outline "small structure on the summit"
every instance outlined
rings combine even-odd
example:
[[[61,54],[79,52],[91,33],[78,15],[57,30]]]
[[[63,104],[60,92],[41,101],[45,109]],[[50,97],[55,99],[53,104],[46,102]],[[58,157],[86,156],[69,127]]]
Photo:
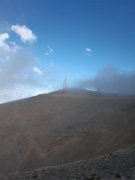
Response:
[[[100,88],[97,88],[97,93],[100,94],[101,94],[101,92]]]
[[[63,83],[63,89],[67,89],[67,78],[65,76]]]

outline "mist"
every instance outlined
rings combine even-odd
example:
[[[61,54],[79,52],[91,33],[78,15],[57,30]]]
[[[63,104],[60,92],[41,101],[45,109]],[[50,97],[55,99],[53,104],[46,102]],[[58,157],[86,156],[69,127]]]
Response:
[[[78,87],[88,89],[100,90],[101,92],[112,93],[124,94],[131,95],[135,95],[135,71],[126,72],[121,70],[117,70],[116,68],[112,67],[105,67],[98,72],[94,78],[89,78],[81,80],[78,81]]]
[[[3,103],[28,97],[36,95],[41,93],[45,93],[52,90],[54,88],[52,85],[56,86],[55,82],[57,77],[56,72],[50,68],[46,69],[42,69],[38,67],[40,67],[40,61],[37,61],[37,59],[31,52],[16,45],[16,44],[12,45],[4,44],[4,46],[0,47],[0,103]],[[38,71],[33,71],[33,67],[37,67]]]

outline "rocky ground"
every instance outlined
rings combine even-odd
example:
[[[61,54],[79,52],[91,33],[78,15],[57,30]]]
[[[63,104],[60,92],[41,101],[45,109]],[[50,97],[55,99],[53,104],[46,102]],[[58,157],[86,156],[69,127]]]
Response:
[[[101,156],[92,160],[79,161],[65,165],[50,167],[46,167],[32,171],[21,173],[12,174],[7,177],[8,180],[31,180],[35,179],[42,180],[108,180],[119,179],[124,180],[131,179],[135,179],[135,146],[122,150],[120,150],[116,152],[111,154],[111,153],[105,156]]]

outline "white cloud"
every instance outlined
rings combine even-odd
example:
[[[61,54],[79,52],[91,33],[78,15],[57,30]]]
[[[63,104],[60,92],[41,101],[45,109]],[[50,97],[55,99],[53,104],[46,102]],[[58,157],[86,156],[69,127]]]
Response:
[[[0,50],[2,51],[9,50],[9,46],[8,45],[5,41],[8,39],[9,39],[9,34],[7,33],[2,33],[4,34],[0,34]]]
[[[37,73],[41,75],[44,73],[37,67],[33,67],[32,70],[34,73]]]
[[[9,34],[7,33],[2,33],[4,34],[0,34],[0,42],[3,42],[7,39],[9,39]]]
[[[20,36],[21,40],[25,43],[28,42],[33,42],[37,39],[36,35],[32,32],[33,31],[26,26],[24,25],[20,26],[22,25],[12,25],[11,28],[12,32],[13,31]]]
[[[53,55],[54,51],[49,45],[48,48],[47,46],[48,50],[45,54],[46,56]]]
[[[93,52],[92,51],[90,48],[86,48],[85,51],[89,52]]]
[[[90,56],[92,52],[91,48],[85,48],[85,52],[87,56]]]
[[[9,38],[9,34],[7,33],[4,33],[0,34],[0,53],[4,53],[2,54],[9,53],[16,52],[17,49],[19,49],[19,46],[15,44],[11,44],[13,45],[11,46],[6,42]]]
[[[12,45],[16,45],[16,43],[12,41],[10,41],[8,42]]]

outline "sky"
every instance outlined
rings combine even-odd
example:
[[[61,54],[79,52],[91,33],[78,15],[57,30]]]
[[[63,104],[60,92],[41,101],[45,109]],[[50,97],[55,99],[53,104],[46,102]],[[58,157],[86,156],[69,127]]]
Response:
[[[60,89],[63,87],[63,81],[66,76],[68,87],[79,87],[89,89],[100,89],[101,91],[119,93],[135,94],[135,0],[22,0],[1,0],[0,3],[0,103],[6,102],[31,96],[41,93],[46,93]]]

